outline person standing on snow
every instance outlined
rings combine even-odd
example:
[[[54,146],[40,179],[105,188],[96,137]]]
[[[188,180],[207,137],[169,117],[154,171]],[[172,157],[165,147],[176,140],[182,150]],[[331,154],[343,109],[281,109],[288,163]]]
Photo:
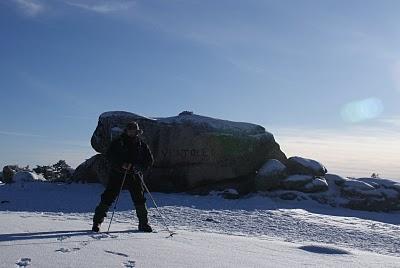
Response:
[[[143,172],[149,169],[154,164],[154,158],[148,146],[138,135],[143,132],[135,121],[127,124],[126,128],[121,136],[111,142],[110,146],[106,154],[107,159],[110,161],[111,165],[107,187],[101,196],[101,200],[95,211],[92,230],[95,232],[100,232],[100,226],[106,216],[109,209],[117,197],[121,188],[125,171],[127,174],[124,185],[124,189],[128,189],[135,207],[139,223],[138,230],[145,232],[152,232],[152,228],[148,223],[148,214],[145,201],[143,186],[140,179],[135,171],[139,171]]]

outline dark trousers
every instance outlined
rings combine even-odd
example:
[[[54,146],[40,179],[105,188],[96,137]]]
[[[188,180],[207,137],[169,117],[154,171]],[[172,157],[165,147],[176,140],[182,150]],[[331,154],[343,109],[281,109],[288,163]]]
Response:
[[[109,180],[106,188],[102,194],[100,204],[96,207],[95,214],[93,220],[96,223],[102,223],[108,211],[112,204],[116,199],[120,191],[124,175],[125,174],[112,170],[110,173]],[[139,220],[146,221],[147,223],[147,212],[145,206],[146,199],[144,195],[144,190],[140,179],[137,175],[131,174],[127,174],[123,188],[129,191],[137,212]]]
[[[123,180],[124,174],[114,171],[110,172],[109,180],[107,186],[105,190],[101,196],[101,203],[105,204],[109,206],[114,202],[121,188],[121,185]],[[130,193],[132,200],[135,205],[140,205],[145,204],[144,190],[140,179],[137,175],[131,174],[127,174],[123,188],[123,189],[127,189]]]

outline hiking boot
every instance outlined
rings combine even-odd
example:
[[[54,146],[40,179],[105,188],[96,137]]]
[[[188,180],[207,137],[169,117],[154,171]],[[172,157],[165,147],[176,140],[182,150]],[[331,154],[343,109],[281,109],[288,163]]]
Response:
[[[148,223],[139,223],[138,230],[142,232],[151,232],[153,231],[151,227]]]
[[[106,216],[107,212],[110,206],[101,202],[100,203],[97,207],[96,207],[94,216],[93,217],[93,222],[92,231],[97,232],[101,231],[100,230],[100,227]]]
[[[109,206],[103,203],[101,203],[96,207],[94,216],[93,217],[93,223],[95,223],[99,225],[103,222],[105,217],[106,217]]]
[[[147,209],[145,204],[141,204],[137,205],[135,203],[136,212],[139,222],[139,228],[138,226],[139,231],[146,232],[152,232],[152,228],[151,227],[148,223],[148,214]]]
[[[93,223],[92,230],[92,231],[97,233],[97,232],[101,231],[100,230],[101,223]]]

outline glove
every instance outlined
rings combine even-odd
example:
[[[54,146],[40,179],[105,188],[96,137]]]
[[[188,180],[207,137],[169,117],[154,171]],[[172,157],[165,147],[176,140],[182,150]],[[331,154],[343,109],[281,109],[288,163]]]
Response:
[[[143,173],[143,172],[142,168],[135,166],[134,165],[133,169],[132,169],[135,174],[142,175]]]

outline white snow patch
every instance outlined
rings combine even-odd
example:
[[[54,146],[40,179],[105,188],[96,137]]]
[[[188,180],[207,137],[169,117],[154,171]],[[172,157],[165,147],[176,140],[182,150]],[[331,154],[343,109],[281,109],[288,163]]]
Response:
[[[110,234],[96,235],[88,231],[90,218],[83,215],[79,216],[72,220],[66,220],[65,217],[50,215],[41,216],[31,212],[12,213],[0,211],[1,245],[0,258],[4,267],[11,267],[17,263],[22,267],[30,264],[34,267],[160,267],[168,268],[187,267],[275,267],[279,268],[312,266],[317,267],[398,267],[399,257],[382,255],[341,246],[334,246],[322,243],[299,242],[283,241],[275,238],[264,236],[257,237],[251,236],[220,234],[204,231],[196,231],[177,229],[177,234],[170,238],[166,238],[166,233],[162,232],[154,233],[139,233],[132,230],[132,225],[128,222],[116,222]],[[210,221],[208,225],[215,225],[219,223]],[[61,241],[56,239],[62,236],[66,238]],[[300,223],[304,220],[299,218]]]
[[[35,172],[25,171],[19,171],[12,178],[14,182],[18,183],[29,182],[42,181],[46,181],[46,179],[40,174],[36,174]]]
[[[127,190],[121,193],[110,234],[93,234],[90,230],[94,210],[104,189],[101,185],[48,183],[26,183],[24,187],[14,184],[0,186],[0,201],[8,201],[0,203],[0,267],[14,267],[17,262],[29,258],[31,267],[130,267],[233,267],[363,267],[399,267],[400,249],[400,214],[357,211],[320,205],[312,201],[281,201],[257,195],[235,200],[226,200],[219,196],[195,196],[184,194],[168,194],[152,193],[170,228],[178,233],[173,237],[166,239],[167,233],[155,208],[148,201],[150,222],[157,233],[136,233],[137,220],[132,210],[132,201]],[[108,217],[102,229],[106,229],[109,222]]]
[[[147,119],[151,120],[153,119],[149,118],[135,114],[130,112],[120,111],[110,111],[108,112],[102,113],[99,118],[100,119],[105,119],[111,117],[126,117],[134,119]]]
[[[266,130],[262,127],[254,124],[243,122],[237,122],[219,119],[204,116],[193,114],[189,115],[183,115],[171,117],[161,118],[156,118],[157,122],[182,124],[187,123],[195,124],[199,125],[203,124],[215,129],[225,130],[233,132],[244,132],[251,133],[264,134]]]

